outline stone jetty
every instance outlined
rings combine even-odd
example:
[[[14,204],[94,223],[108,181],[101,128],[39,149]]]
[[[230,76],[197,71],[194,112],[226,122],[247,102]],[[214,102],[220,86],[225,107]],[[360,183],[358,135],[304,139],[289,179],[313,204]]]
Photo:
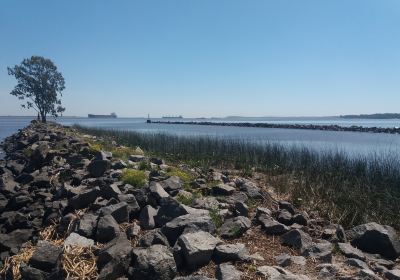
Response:
[[[378,133],[395,134],[400,134],[400,127],[375,127],[353,126],[326,125],[302,124],[284,124],[262,123],[235,122],[209,122],[203,121],[199,122],[189,121],[151,121],[151,123],[166,124],[172,124],[201,125],[219,126],[242,127],[265,128],[294,129],[310,130],[333,131],[356,132]]]
[[[369,222],[344,231],[341,226],[299,210],[287,201],[276,200],[268,187],[228,170],[190,168],[184,165],[167,165],[162,159],[147,156],[138,149],[127,157],[121,157],[96,144],[100,139],[89,135],[83,135],[71,128],[51,123],[45,124],[35,122],[6,139],[3,144],[5,159],[0,161],[0,279],[128,279],[195,280],[217,279],[221,280],[252,279],[400,279],[400,268],[398,260],[400,253],[399,237],[393,228]],[[140,172],[145,175],[144,181],[133,176]],[[113,141],[113,147],[128,150]],[[127,181],[127,173],[133,177]],[[173,176],[169,170],[176,170]]]

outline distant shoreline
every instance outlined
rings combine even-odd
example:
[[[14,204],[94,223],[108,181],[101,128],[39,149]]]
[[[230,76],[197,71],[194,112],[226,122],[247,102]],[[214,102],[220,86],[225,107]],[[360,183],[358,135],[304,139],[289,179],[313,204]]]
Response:
[[[392,134],[400,134],[400,127],[387,128],[379,127],[348,126],[350,127],[335,125],[325,125],[303,124],[284,124],[262,123],[254,123],[242,122],[238,123],[226,122],[204,122],[182,121],[151,121],[151,123],[162,124],[174,124],[199,125],[222,126],[242,127],[265,128],[270,128],[293,129],[302,129],[313,130],[332,131],[355,132],[381,133]]]

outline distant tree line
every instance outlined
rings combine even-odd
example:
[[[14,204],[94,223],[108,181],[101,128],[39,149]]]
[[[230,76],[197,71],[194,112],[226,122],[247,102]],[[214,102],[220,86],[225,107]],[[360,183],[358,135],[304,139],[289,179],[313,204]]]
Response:
[[[400,119],[400,113],[377,113],[375,114],[369,114],[351,115],[343,115],[339,116],[342,118],[349,119]]]

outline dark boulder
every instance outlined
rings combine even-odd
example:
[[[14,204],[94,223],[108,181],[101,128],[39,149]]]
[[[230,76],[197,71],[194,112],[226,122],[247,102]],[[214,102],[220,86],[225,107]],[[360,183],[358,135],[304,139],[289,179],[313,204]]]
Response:
[[[281,236],[281,244],[289,246],[298,249],[300,249],[301,253],[305,252],[312,244],[312,238],[306,233],[298,229],[294,229],[286,233]]]
[[[54,245],[52,243],[45,241],[39,241],[36,247],[36,249],[29,261],[29,264],[33,267],[42,270],[46,272],[50,272],[56,269],[58,265],[62,251],[62,248]]]
[[[110,242],[105,245],[99,252],[97,261],[97,265],[100,271],[99,279],[115,279],[122,276],[126,274],[131,260],[131,254],[132,250],[130,241],[126,239],[127,238],[122,236],[116,238]]]
[[[8,251],[11,250],[17,252],[23,243],[27,242],[32,236],[33,230],[31,229],[18,229],[13,231],[6,234],[0,234],[0,252]]]
[[[90,213],[87,213],[83,215],[83,216],[77,223],[76,232],[81,235],[88,238],[92,238],[95,232],[96,226],[97,226],[98,216],[95,215]]]
[[[71,208],[76,209],[80,209],[88,207],[89,205],[93,203],[100,194],[100,188],[98,187],[93,187],[95,188],[86,189],[82,189],[78,194],[73,197],[69,199],[68,203]]]
[[[160,207],[155,218],[155,222],[156,226],[160,226],[159,227],[164,225],[168,222],[180,216],[188,214],[188,213],[184,206],[171,197],[165,197],[161,199],[160,199],[159,203]]]
[[[251,226],[251,221],[246,217],[242,216],[238,216],[238,217],[231,218],[226,220],[222,225],[220,229],[221,235],[221,237],[226,238],[234,238],[239,237],[248,230]]]
[[[177,269],[175,261],[172,252],[168,247],[161,245],[154,245],[148,248],[142,248],[138,247],[133,249],[132,254],[132,260],[133,266],[129,273],[132,278],[135,279],[162,280],[173,280],[177,273]]]
[[[111,215],[107,215],[100,218],[97,226],[96,239],[99,242],[104,243],[108,242],[117,237],[120,233],[120,229],[118,224],[115,220]]]
[[[94,177],[101,177],[105,172],[111,168],[111,166],[110,161],[106,160],[94,160],[88,165],[87,169],[90,175]]]
[[[126,202],[122,202],[115,204],[104,207],[103,206],[100,210],[101,215],[106,216],[106,215],[110,215],[119,223],[129,222],[129,215],[128,206]]]
[[[351,244],[355,247],[365,252],[376,254],[379,254],[389,259],[396,259],[400,254],[400,242],[398,237],[395,231],[392,227],[380,225],[376,223],[369,223],[367,224],[359,225],[346,232],[347,233],[347,237],[351,240]]]
[[[200,229],[207,232],[211,233],[215,233],[216,229],[215,225],[213,221],[209,215],[203,214],[189,214],[178,217],[167,223],[165,225],[162,229],[162,231],[168,239],[171,245],[174,245],[176,241],[186,228],[190,226],[195,226]]]

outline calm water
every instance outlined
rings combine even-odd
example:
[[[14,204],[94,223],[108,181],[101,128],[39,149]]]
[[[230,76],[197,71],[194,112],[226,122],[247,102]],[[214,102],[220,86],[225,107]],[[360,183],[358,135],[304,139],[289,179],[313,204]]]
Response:
[[[286,129],[229,127],[188,125],[147,124],[143,118],[94,119],[82,118],[72,118],[64,117],[57,120],[59,123],[67,125],[80,124],[85,126],[135,131],[146,133],[168,133],[185,136],[190,136],[195,135],[247,140],[262,144],[266,142],[274,142],[286,145],[293,145],[304,146],[324,151],[329,150],[341,150],[351,154],[359,154],[368,155],[373,153],[384,154],[400,155],[400,135],[346,132]],[[238,118],[230,118],[226,119],[206,119],[206,121],[225,122],[260,122],[298,124],[334,124],[345,126],[358,125],[372,127],[395,127],[400,126],[400,120],[370,120],[327,118],[249,118],[244,119]],[[0,117],[0,141],[6,137],[14,133],[19,129],[29,124],[31,118],[23,117]],[[187,120],[203,121],[201,119],[182,119]]]

